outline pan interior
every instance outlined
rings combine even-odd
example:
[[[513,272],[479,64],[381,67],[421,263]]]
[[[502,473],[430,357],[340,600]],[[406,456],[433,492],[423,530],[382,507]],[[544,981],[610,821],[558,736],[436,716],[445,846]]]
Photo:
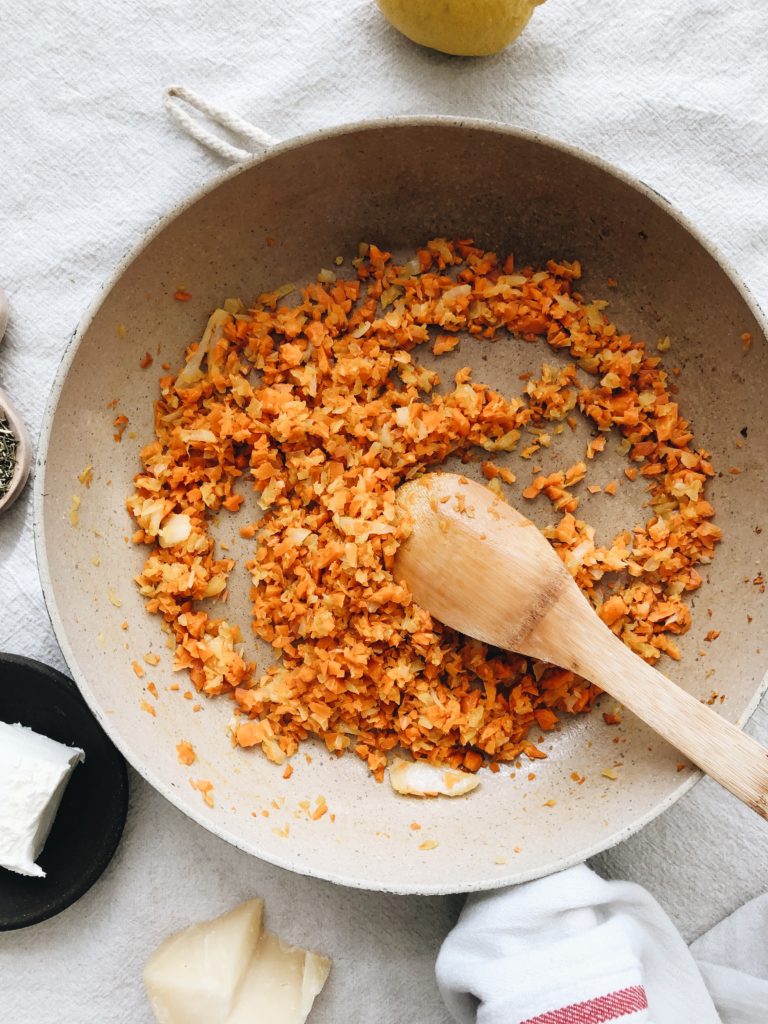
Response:
[[[550,258],[579,259],[585,271],[579,290],[588,298],[607,298],[612,320],[652,344],[667,334],[673,343],[666,360],[680,369],[678,401],[719,472],[707,491],[725,538],[692,601],[695,624],[682,643],[683,661],[658,667],[703,700],[718,691],[718,712],[742,722],[760,696],[766,661],[759,639],[768,629],[768,604],[758,582],[768,451],[768,420],[760,413],[768,380],[768,349],[755,311],[727,272],[664,204],[599,165],[543,141],[487,125],[444,122],[394,122],[356,128],[284,147],[218,184],[160,228],[125,267],[84,327],[61,372],[50,414],[47,452],[38,479],[39,554],[47,601],[64,654],[88,702],[125,755],[168,798],[208,828],[256,855],[293,869],[352,885],[403,892],[449,892],[505,885],[564,867],[621,839],[673,801],[695,775],[678,754],[627,714],[620,726],[607,728],[599,713],[569,719],[543,743],[549,759],[482,773],[482,785],[468,799],[422,801],[401,797],[374,781],[356,757],[332,758],[316,743],[296,755],[291,779],[257,753],[231,749],[226,733],[232,707],[226,699],[208,701],[194,714],[157,619],[146,614],[133,582],[145,552],[129,543],[132,525],[124,508],[141,447],[152,437],[152,407],[161,363],[180,364],[185,346],[199,338],[210,310],[227,297],[251,298],[286,281],[308,280],[343,255],[342,274],[364,240],[406,256],[433,236],[462,237],[536,265]],[[490,344],[469,339],[435,364],[446,381],[459,366],[472,365],[475,377],[510,395],[521,393],[521,376],[559,358],[545,346],[509,338]],[[612,500],[583,493],[583,512],[603,540],[642,519],[643,492],[628,485]],[[223,515],[217,529],[237,556],[227,614],[249,634],[248,578],[242,563],[249,554],[233,520]],[[546,472],[582,459],[590,430],[584,422],[536,458]],[[625,467],[613,434],[592,480],[605,484]],[[548,502],[525,503],[513,488],[512,498],[542,527],[553,519]],[[151,650],[161,654],[160,664],[139,681],[130,666]],[[191,769],[179,765],[175,747],[182,738],[193,743],[199,759]],[[312,822],[300,806],[324,795],[331,814]],[[212,781],[214,806],[207,807],[189,779]],[[524,488],[530,478],[530,465],[513,454],[508,460]],[[248,651],[264,669],[273,655],[248,636]],[[121,443],[113,440],[115,415],[130,419]],[[81,498],[77,528],[69,520],[73,494]],[[77,479],[87,464],[95,468],[87,490]],[[173,300],[178,288],[193,293],[188,303]],[[138,362],[148,350],[155,364],[143,371]],[[158,684],[157,702],[144,689],[150,679]],[[748,353],[740,340],[745,331],[755,339]],[[716,643],[702,642],[712,628],[721,631]],[[601,773],[618,763],[616,782]],[[257,512],[250,496],[242,517]]]

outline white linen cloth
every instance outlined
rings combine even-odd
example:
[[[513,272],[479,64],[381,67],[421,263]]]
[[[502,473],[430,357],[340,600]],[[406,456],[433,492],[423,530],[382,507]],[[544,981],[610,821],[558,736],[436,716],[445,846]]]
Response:
[[[764,894],[748,902],[696,940],[690,948],[724,1024],[764,1024],[768,1019],[768,894]]]
[[[631,882],[605,880],[582,864],[552,876],[498,892],[470,896],[458,922],[443,944],[437,963],[438,985],[457,1024],[625,1024],[764,1024],[768,1021],[768,896],[760,896],[726,919],[688,948],[665,912],[645,889]]]
[[[125,251],[135,246],[157,218],[226,165],[180,133],[162,111],[162,88],[178,81],[282,138],[359,118],[398,114],[444,114],[499,119],[577,144],[657,187],[724,251],[762,304],[768,309],[768,101],[768,5],[762,0],[655,0],[618,4],[613,0],[546,0],[519,41],[495,58],[459,61],[415,47],[389,27],[371,0],[226,0],[100,0],[4,0],[0,29],[0,282],[9,294],[12,320],[0,351],[0,379],[37,438],[48,393],[62,352],[81,315]],[[131,772],[132,799],[125,837],[107,873],[83,899],[56,919],[23,932],[0,934],[0,1018],[18,1024],[152,1024],[139,975],[152,949],[169,931],[217,914],[254,893],[266,896],[270,928],[333,956],[334,970],[312,1013],[311,1024],[445,1024],[447,1017],[434,981],[434,958],[462,903],[459,897],[407,899],[344,890],[255,861],[192,824]],[[714,785],[704,782],[654,824],[598,860],[602,873],[640,881],[659,899],[689,941],[768,886],[768,828]],[[30,489],[0,519],[0,647],[65,668],[47,618],[35,570]],[[765,702],[748,729],[768,743],[768,715]]]

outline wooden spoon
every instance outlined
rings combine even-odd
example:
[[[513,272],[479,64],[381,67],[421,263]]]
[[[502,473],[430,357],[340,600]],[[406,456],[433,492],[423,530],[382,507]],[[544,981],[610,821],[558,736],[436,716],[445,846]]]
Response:
[[[672,682],[625,646],[599,618],[547,540],[529,520],[482,485],[452,474],[429,474],[402,486],[398,492],[398,502],[413,517],[413,533],[397,552],[394,575],[406,581],[417,603],[446,625],[493,646],[509,649],[573,671],[613,696],[714,779],[765,818],[768,814],[768,751],[707,706]]]

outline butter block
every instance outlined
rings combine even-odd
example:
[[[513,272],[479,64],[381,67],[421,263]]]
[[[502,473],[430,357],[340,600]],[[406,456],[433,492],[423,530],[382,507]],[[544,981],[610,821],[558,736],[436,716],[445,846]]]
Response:
[[[144,980],[158,1024],[305,1024],[315,998],[322,989],[330,970],[330,960],[317,954],[287,945],[275,934],[262,930],[263,901],[255,898],[219,918],[193,926],[167,939],[152,956],[145,969]]]
[[[45,878],[45,873],[35,862],[45,845],[69,779],[76,765],[86,759],[83,751],[49,739],[20,724],[0,723],[0,866],[24,875]]]

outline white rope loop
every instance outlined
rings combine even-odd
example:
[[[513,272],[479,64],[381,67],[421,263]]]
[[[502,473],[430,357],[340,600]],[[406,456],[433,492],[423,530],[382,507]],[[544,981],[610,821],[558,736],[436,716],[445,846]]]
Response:
[[[198,142],[227,160],[233,162],[240,162],[250,159],[254,154],[253,150],[237,147],[205,128],[202,122],[189,113],[183,104],[197,111],[210,121],[224,128],[260,148],[268,149],[278,142],[276,138],[234,113],[220,109],[184,86],[172,85],[165,89],[165,107],[171,118],[188,134]]]

